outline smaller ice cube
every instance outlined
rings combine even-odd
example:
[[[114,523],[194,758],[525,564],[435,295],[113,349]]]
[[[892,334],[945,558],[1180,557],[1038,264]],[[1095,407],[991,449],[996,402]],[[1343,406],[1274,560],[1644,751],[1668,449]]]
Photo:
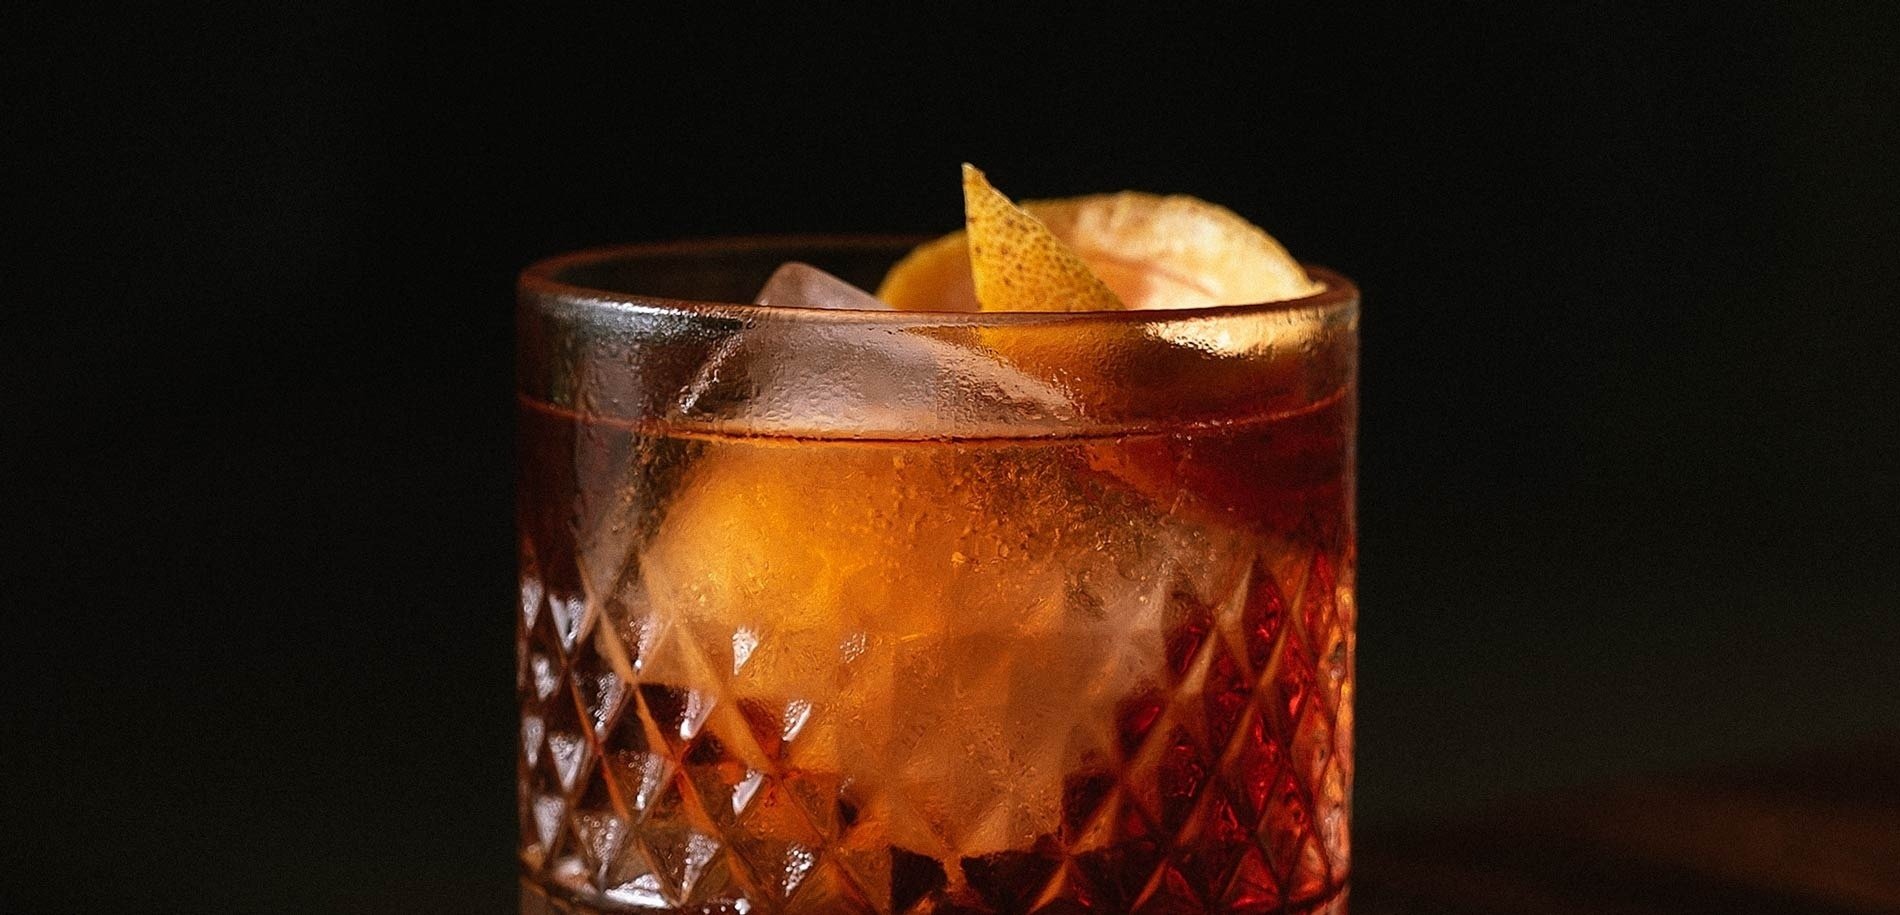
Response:
[[[860,289],[822,270],[801,262],[787,262],[774,272],[756,298],[756,304],[777,307],[796,307],[856,310],[891,310],[891,306]]]
[[[1064,421],[1075,414],[1069,394],[1055,384],[1026,374],[977,344],[973,330],[919,320],[914,326],[867,318],[863,323],[763,321],[738,331],[715,347],[677,398],[677,416],[687,420],[736,421],[758,432],[804,432],[821,427],[843,434],[894,436],[918,430]],[[885,303],[839,278],[807,264],[792,262],[777,269],[755,299],[760,305],[862,311],[892,311]]]

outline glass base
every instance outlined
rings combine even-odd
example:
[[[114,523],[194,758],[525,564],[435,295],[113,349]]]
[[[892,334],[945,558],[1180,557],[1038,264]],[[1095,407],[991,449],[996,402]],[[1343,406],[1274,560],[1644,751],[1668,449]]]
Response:
[[[652,908],[612,904],[602,907],[553,894],[525,877],[520,882],[520,915],[622,915],[685,912],[689,910],[670,908]],[[1290,907],[1278,906],[1243,910],[1256,915],[1347,915],[1349,886],[1341,886],[1325,898]],[[728,906],[690,910],[696,915],[748,915],[744,910]],[[1058,903],[1037,911],[1058,912],[1087,912],[1092,910],[1063,907]],[[1100,915],[1121,915],[1106,909],[1099,909]],[[1216,910],[1206,910],[1209,915],[1214,915]]]

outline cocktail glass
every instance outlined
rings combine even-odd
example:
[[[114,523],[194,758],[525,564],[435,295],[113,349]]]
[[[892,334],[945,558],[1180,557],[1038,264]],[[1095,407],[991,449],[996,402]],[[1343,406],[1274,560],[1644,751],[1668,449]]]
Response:
[[[520,603],[517,617],[520,846],[524,912],[1343,912],[1348,869],[1354,686],[1353,505],[1357,292],[1346,278],[1313,268],[1324,292],[1289,302],[1171,311],[974,314],[835,310],[745,305],[780,263],[805,260],[869,289],[909,242],[874,238],[793,238],[621,247],[552,258],[523,272],[518,317]]]

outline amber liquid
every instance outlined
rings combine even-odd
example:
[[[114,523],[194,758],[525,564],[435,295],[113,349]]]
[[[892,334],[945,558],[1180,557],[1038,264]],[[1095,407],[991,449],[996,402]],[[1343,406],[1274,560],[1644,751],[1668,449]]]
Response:
[[[1096,437],[968,441],[826,441],[725,437],[591,419],[525,398],[521,406],[520,808],[526,911],[861,912],[1342,912],[1349,854],[1354,631],[1350,391],[1300,412],[1223,424]]]

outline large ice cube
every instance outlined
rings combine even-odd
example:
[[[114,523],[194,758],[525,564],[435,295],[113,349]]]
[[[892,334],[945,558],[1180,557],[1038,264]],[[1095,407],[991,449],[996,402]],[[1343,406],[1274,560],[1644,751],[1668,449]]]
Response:
[[[614,600],[643,638],[623,674],[692,693],[708,731],[752,769],[827,778],[849,787],[858,841],[893,845],[948,860],[1027,846],[1059,827],[1065,776],[1119,754],[1114,709],[1132,693],[1164,682],[1170,612],[1181,599],[1216,604],[1235,575],[1232,533],[1178,515],[1089,465],[1085,445],[1063,440],[851,442],[746,435],[704,440]],[[769,321],[740,331],[701,375],[705,383],[681,404],[687,417],[735,416],[794,429],[889,428],[905,439],[951,428],[970,410],[987,417],[1068,410],[1062,391],[1017,371],[983,348],[878,322],[838,321],[815,349],[787,351]],[[792,265],[778,272],[759,298],[768,304],[866,309],[877,300],[814,268]]]

